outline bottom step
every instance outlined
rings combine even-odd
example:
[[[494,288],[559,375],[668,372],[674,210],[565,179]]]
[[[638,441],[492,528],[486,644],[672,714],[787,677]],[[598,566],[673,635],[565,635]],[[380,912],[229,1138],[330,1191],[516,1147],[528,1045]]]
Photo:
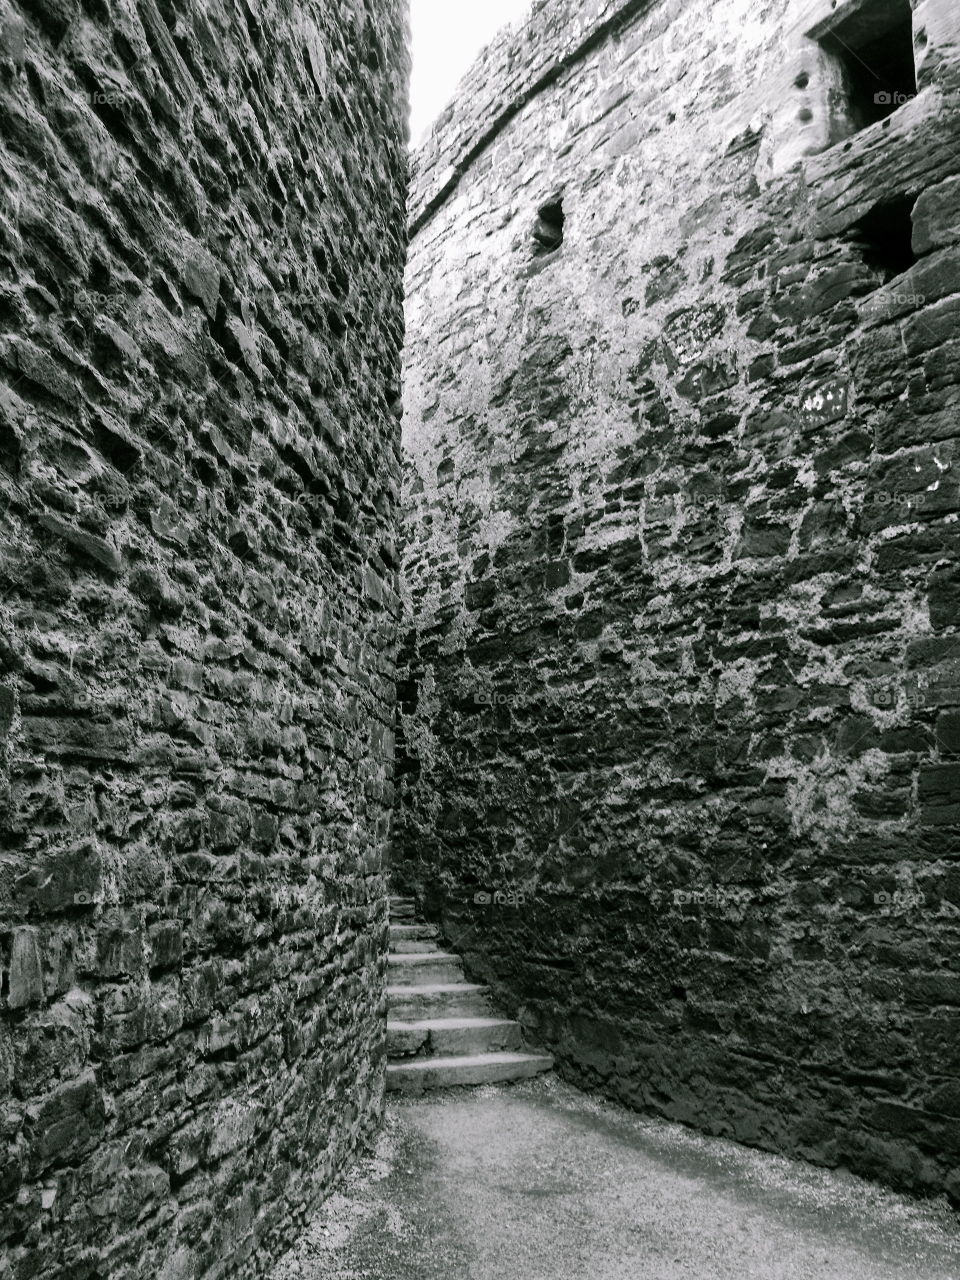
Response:
[[[454,1057],[437,1057],[414,1059],[406,1062],[388,1063],[386,1085],[388,1090],[417,1093],[426,1089],[499,1082],[527,1078],[552,1069],[554,1060],[549,1055],[512,1052],[498,1052]]]
[[[523,1048],[520,1025],[515,1021],[493,1017],[468,1017],[402,1021],[387,1018],[387,1041],[388,1055],[393,1058],[425,1052],[440,1057],[463,1055],[473,1056],[494,1052],[519,1051]]]

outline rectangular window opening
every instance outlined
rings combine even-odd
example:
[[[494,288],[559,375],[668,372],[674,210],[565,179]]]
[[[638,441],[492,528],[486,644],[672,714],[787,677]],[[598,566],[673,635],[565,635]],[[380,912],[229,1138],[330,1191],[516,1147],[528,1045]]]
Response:
[[[909,270],[918,260],[912,248],[912,212],[917,198],[913,196],[905,196],[875,205],[847,234],[856,245],[865,263],[880,276],[881,282],[885,284]]]
[[[847,107],[851,125],[857,131],[886,118],[918,93],[914,53],[912,11],[910,0],[867,0],[864,4],[820,37],[821,45],[840,65],[848,98]]]

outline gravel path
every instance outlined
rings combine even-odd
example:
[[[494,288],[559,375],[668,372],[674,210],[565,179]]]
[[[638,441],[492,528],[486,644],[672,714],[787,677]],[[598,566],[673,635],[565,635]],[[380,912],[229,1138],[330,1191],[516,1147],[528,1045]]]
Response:
[[[359,1161],[298,1245],[279,1263],[270,1280],[960,1280],[960,1220],[941,1204],[908,1200],[854,1177],[740,1147],[591,1098],[550,1076],[521,1085],[443,1091],[391,1105],[376,1153]]]

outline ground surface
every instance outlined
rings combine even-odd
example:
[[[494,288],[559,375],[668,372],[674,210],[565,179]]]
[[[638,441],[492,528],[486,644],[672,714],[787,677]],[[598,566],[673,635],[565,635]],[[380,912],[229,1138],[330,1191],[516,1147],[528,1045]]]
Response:
[[[271,1280],[897,1280],[960,1280],[960,1221],[941,1205],[904,1199],[858,1179],[754,1151],[602,1103],[550,1077],[518,1085],[444,1091],[391,1106],[376,1153],[357,1164],[341,1189],[329,1199],[302,1241],[277,1267]]]

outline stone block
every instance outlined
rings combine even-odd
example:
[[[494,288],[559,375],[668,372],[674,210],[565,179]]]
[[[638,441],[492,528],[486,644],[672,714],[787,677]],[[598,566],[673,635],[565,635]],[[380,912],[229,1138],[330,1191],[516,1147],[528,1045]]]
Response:
[[[231,1102],[219,1108],[211,1121],[209,1141],[206,1150],[206,1159],[211,1162],[215,1162],[235,1151],[244,1149],[250,1144],[262,1118],[261,1108],[256,1104],[235,1103]]]
[[[14,929],[11,940],[7,1003],[10,1008],[20,1008],[41,1001],[45,993],[42,973],[38,930],[25,927]]]
[[[89,909],[95,906],[101,896],[102,880],[102,849],[91,841],[80,841],[63,849],[43,855],[35,868],[23,874],[15,884],[16,897],[25,905],[34,904],[45,911],[56,912],[76,907]]]
[[[51,1166],[75,1159],[90,1149],[103,1131],[106,1114],[103,1098],[92,1070],[87,1070],[76,1078],[60,1084],[40,1101],[27,1107],[30,1138],[30,1164],[33,1171],[39,1172]]]
[[[154,969],[167,969],[179,967],[183,953],[183,933],[181,924],[176,921],[163,921],[151,926],[148,932],[148,942],[150,954],[150,967]]]
[[[935,726],[935,736],[937,744],[940,750],[952,753],[960,751],[960,711],[948,711],[940,714],[937,718]]]
[[[200,246],[193,246],[185,253],[183,261],[183,276],[184,286],[188,294],[200,300],[211,321],[215,318],[220,288],[220,270],[213,256]]]
[[[3,684],[0,688],[0,741],[6,738],[9,734],[13,719],[16,705],[14,690],[10,687]]]
[[[960,243],[960,174],[929,187],[921,193],[913,210],[913,251],[919,255],[925,254],[936,248]]]
[[[122,561],[118,550],[104,539],[72,524],[53,513],[46,513],[41,516],[41,524],[51,533],[66,543],[71,549],[102,567],[110,574],[115,575],[121,571]]]

